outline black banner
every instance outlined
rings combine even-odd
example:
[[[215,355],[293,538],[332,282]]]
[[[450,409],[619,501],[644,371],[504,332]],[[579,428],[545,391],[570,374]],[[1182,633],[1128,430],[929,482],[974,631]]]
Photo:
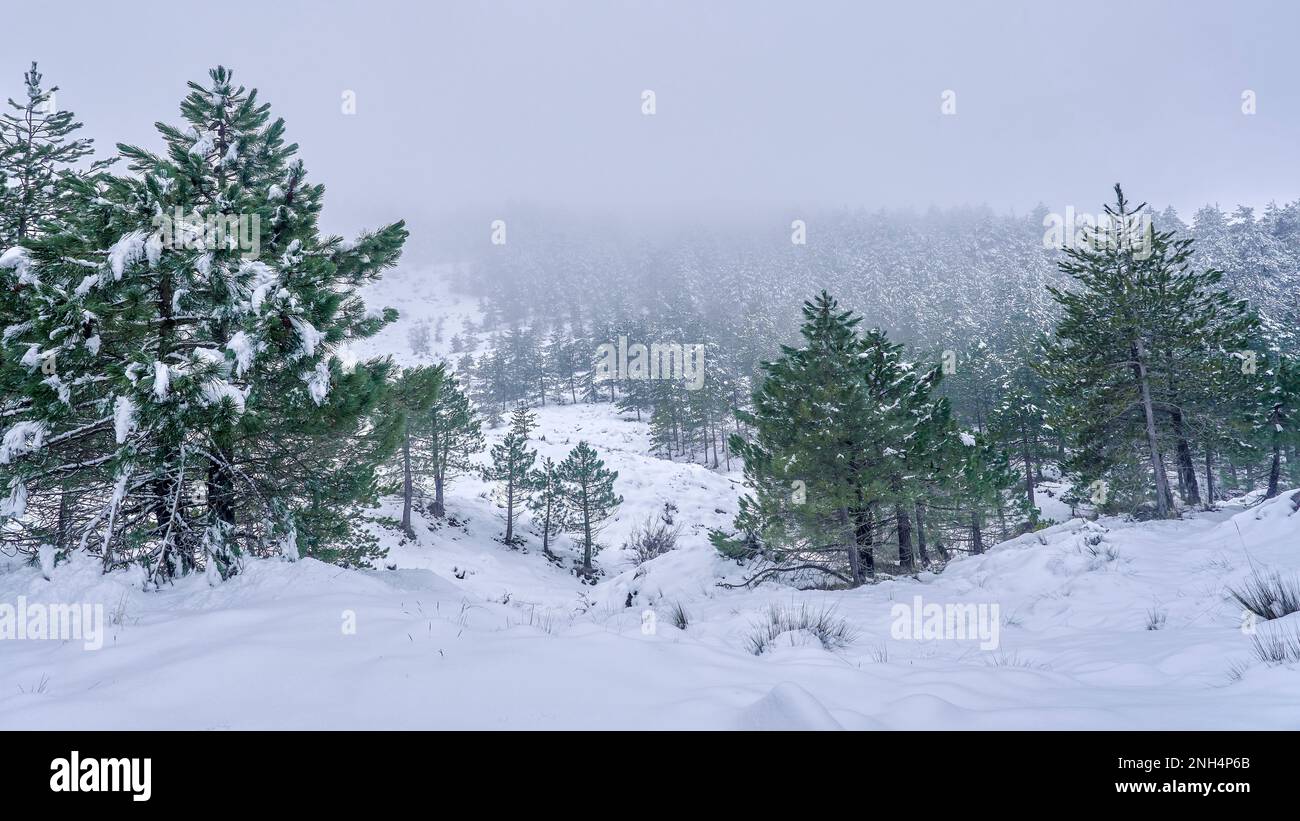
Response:
[[[523,733],[329,732],[34,732],[4,734],[6,802],[19,797],[51,808],[111,805],[127,813],[165,807],[323,806],[432,799],[447,795],[489,797],[493,811],[515,801],[528,809],[639,792],[638,782],[661,798],[674,793],[728,807],[763,802],[774,791],[791,796],[850,795],[864,791],[920,790],[923,805],[977,806],[980,799],[1059,799],[1066,806],[1185,806],[1192,801],[1216,810],[1256,799],[1277,803],[1295,795],[1294,733],[1170,732],[695,733]]]

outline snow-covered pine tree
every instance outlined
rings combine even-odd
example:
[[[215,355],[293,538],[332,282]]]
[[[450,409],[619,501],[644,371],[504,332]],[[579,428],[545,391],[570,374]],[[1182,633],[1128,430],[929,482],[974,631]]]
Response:
[[[655,398],[657,393],[663,391],[673,391],[677,388],[668,380],[652,380],[644,378],[631,378],[623,381],[623,391],[614,404],[621,413],[634,413],[638,422],[642,421],[642,413],[651,409],[655,406]]]
[[[580,570],[583,576],[590,578],[593,574],[592,557],[600,549],[595,540],[603,524],[622,502],[623,498],[614,492],[614,482],[618,476],[618,472],[607,469],[595,450],[581,440],[570,452],[557,468],[557,474],[561,489],[561,505],[565,515],[565,529],[581,539],[583,550],[583,560]]]
[[[550,375],[550,383],[555,392],[554,397],[562,403],[567,395],[570,403],[577,404],[577,386],[576,373],[578,365],[578,359],[574,342],[560,326],[556,325],[549,335],[543,351],[544,366]]]
[[[873,492],[867,472],[868,438],[864,424],[868,411],[860,357],[864,348],[855,328],[862,319],[850,311],[840,311],[837,301],[824,291],[803,306],[802,346],[782,346],[780,359],[762,364],[766,377],[754,394],[752,410],[741,417],[755,431],[752,440],[732,435],[730,448],[744,459],[747,495],[742,498],[735,526],[744,536],[739,541],[713,536],[721,551],[738,558],[758,558],[753,549],[759,545],[765,564],[751,581],[783,573],[824,573],[857,586],[870,570],[861,563],[857,534],[862,533],[854,509],[865,511],[864,493],[886,492],[887,479]]]
[[[37,65],[35,61],[24,75],[25,97],[20,101],[8,99],[10,111],[0,114],[0,253],[48,229],[45,224],[65,214],[70,203],[66,197],[65,174],[74,173],[78,162],[92,153],[92,139],[73,136],[81,126],[70,111],[58,111],[56,99],[58,87],[44,88]],[[88,174],[108,163],[97,163],[86,170]]]
[[[323,187],[309,184],[279,121],[269,122],[269,108],[217,67],[206,86],[194,82],[181,107],[184,127],[159,125],[166,154],[120,145],[133,177],[100,174],[71,181],[77,207],[64,228],[34,242],[26,267],[37,282],[35,319],[9,340],[25,349],[27,420],[44,444],[22,449],[19,482],[61,474],[97,492],[72,527],[79,543],[101,549],[106,568],[132,560],[147,564],[154,582],[202,565],[213,578],[236,572],[240,553],[318,554],[353,530],[353,506],[373,485],[373,462],[344,451],[384,389],[386,362],[351,362],[343,347],[348,340],[370,336],[396,315],[368,312],[356,290],[396,262],[406,231],[400,222],[350,243],[316,234]],[[83,449],[92,458],[62,461],[67,447]]]
[[[542,348],[533,330],[524,328],[513,328],[501,340],[505,347],[505,362],[504,375],[509,379],[503,387],[504,398],[511,405],[530,402],[535,398],[544,407],[546,388],[548,383]]]
[[[553,539],[564,531],[565,514],[563,490],[557,466],[553,459],[543,456],[538,463],[538,467],[531,472],[529,479],[532,492],[528,499],[527,504],[542,540],[543,553],[549,557],[554,555],[551,547]]]
[[[1263,441],[1268,458],[1265,499],[1278,495],[1287,477],[1294,484],[1300,474],[1300,465],[1296,464],[1296,448],[1300,440],[1300,361],[1295,356],[1279,356],[1263,375],[1264,390],[1254,414],[1257,434]],[[1291,476],[1284,476],[1282,469],[1285,460]]]
[[[754,395],[753,410],[739,415],[754,431],[752,439],[732,435],[732,448],[744,458],[748,495],[742,499],[735,526],[740,535],[711,534],[715,547],[731,558],[763,560],[749,582],[785,573],[824,574],[857,585],[875,573],[876,549],[891,529],[897,542],[900,568],[913,571],[917,555],[927,563],[926,510],[937,495],[951,493],[952,474],[959,468],[951,456],[958,437],[947,401],[934,395],[941,378],[940,366],[922,368],[903,358],[902,349],[877,328],[858,334],[859,317],[850,311],[840,311],[836,301],[824,292],[804,306],[803,346],[783,346],[781,359],[763,365],[767,376]]]
[[[1032,523],[1036,521],[1039,514],[1035,490],[1045,458],[1044,452],[1047,415],[1037,391],[1041,386],[1038,380],[1030,378],[1030,372],[1022,371],[1000,382],[995,404],[988,410],[986,435],[1001,444],[1012,458],[1020,462],[1025,501]]]
[[[960,516],[964,516],[969,527],[968,534],[969,551],[973,554],[983,553],[988,541],[985,536],[989,515],[995,513],[1001,517],[1005,514],[1005,493],[1017,480],[1005,451],[996,447],[990,436],[980,433],[961,432],[958,443],[953,445],[950,462],[956,467],[951,479],[952,497],[947,506]]]
[[[21,102],[9,99],[9,111],[0,116],[0,334],[0,421],[21,422],[33,401],[23,393],[28,368],[20,362],[27,349],[7,345],[43,303],[35,294],[35,275],[28,251],[19,245],[56,228],[69,212],[68,181],[73,174],[92,174],[109,164],[103,161],[78,170],[75,165],[91,153],[91,139],[74,137],[80,125],[70,112],[57,110],[56,88],[44,88],[36,63],[24,74],[25,96]],[[0,456],[0,520],[10,511],[22,510],[25,515],[0,531],[0,543],[16,545],[28,553],[48,544],[58,552],[65,551],[74,512],[84,502],[64,475],[45,474],[38,482],[20,483],[7,464],[11,459]],[[18,440],[30,442],[36,429],[13,427],[16,446],[22,447]],[[78,446],[68,448],[73,463],[79,463],[87,454]]]
[[[537,426],[537,416],[525,402],[521,402],[513,409],[510,420],[509,432],[526,441]]]
[[[1125,478],[1138,473],[1132,456],[1141,452],[1150,489],[1148,494],[1157,517],[1169,517],[1175,510],[1166,457],[1172,452],[1186,503],[1199,500],[1189,441],[1191,398],[1205,395],[1213,376],[1233,352],[1249,349],[1257,321],[1244,305],[1218,286],[1222,275],[1213,269],[1191,270],[1191,239],[1176,239],[1172,232],[1148,229],[1142,237],[1134,231],[1144,206],[1132,207],[1117,184],[1115,204],[1105,207],[1112,224],[1087,231],[1085,244],[1064,249],[1061,269],[1075,278],[1076,290],[1050,289],[1063,313],[1046,347],[1041,367],[1060,415],[1060,427],[1070,432],[1074,440],[1070,467],[1078,486],[1109,479],[1116,489],[1126,486]]]
[[[500,427],[504,419],[504,413],[507,406],[511,380],[508,361],[502,342],[502,338],[499,334],[493,336],[488,343],[488,349],[478,357],[473,367],[471,384],[473,401],[481,413],[488,428]]]
[[[914,531],[912,523],[919,502],[923,507],[927,495],[947,470],[942,456],[954,435],[947,400],[933,397],[942,375],[939,364],[923,370],[903,358],[903,346],[890,342],[883,331],[872,328],[862,335],[862,352],[859,357],[866,398],[858,426],[864,435],[865,452],[859,457],[863,468],[853,512],[856,520],[865,511],[870,517],[878,507],[890,507],[898,548],[898,563],[905,572],[914,571],[918,552],[923,564],[929,561],[923,550],[924,530]]]
[[[429,454],[431,478],[434,486],[434,495],[430,511],[433,516],[440,519],[446,517],[445,492],[450,483],[459,476],[476,471],[477,466],[471,457],[484,446],[480,423],[472,405],[462,389],[457,378],[447,375],[437,384],[437,392],[427,412],[416,419],[412,427],[412,433],[421,452]]]
[[[509,429],[501,444],[493,446],[490,451],[491,464],[485,467],[482,474],[485,481],[499,483],[496,493],[498,504],[504,511],[505,529],[503,542],[508,545],[515,544],[515,524],[518,516],[532,492],[530,476],[537,453],[527,447],[528,435],[535,425],[535,417],[527,406],[520,404],[512,413]]]
[[[395,445],[394,450],[403,501],[401,527],[404,534],[411,539],[417,538],[412,523],[413,504],[422,479],[431,472],[432,462],[425,446],[427,442],[421,437],[420,425],[427,418],[442,389],[442,383],[446,377],[444,365],[408,368],[393,381],[382,412],[383,418],[382,426],[390,428]]]

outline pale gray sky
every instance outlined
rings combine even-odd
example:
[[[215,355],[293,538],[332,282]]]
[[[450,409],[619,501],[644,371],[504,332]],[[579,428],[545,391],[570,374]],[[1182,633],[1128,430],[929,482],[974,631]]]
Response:
[[[1300,4],[1283,2],[1010,2],[581,2],[278,2],[234,0],[197,6],[165,2],[76,2],[7,7],[0,91],[16,97],[25,63],[34,58],[101,145],[124,140],[156,148],[155,120],[175,121],[186,82],[222,62],[284,117],[314,179],[328,186],[324,228],[345,233],[405,216],[416,230],[436,231],[438,211],[496,207],[519,201],[598,208],[645,207],[705,215],[750,204],[781,207],[987,204],[1023,212],[1038,203],[1096,209],[1117,180],[1136,197],[1185,211],[1206,201],[1259,203],[1300,197],[1300,55]],[[1240,95],[1248,88],[1257,94],[1257,114],[1244,116]],[[941,92],[956,91],[956,116],[940,114]],[[356,92],[356,116],[340,113],[343,90]],[[656,92],[657,114],[641,114],[641,92]]]

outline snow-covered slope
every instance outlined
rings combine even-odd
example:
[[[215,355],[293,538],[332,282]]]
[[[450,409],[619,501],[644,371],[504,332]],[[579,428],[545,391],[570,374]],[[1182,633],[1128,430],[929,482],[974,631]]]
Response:
[[[392,570],[350,571],[312,561],[252,561],[242,575],[212,588],[198,576],[158,593],[142,593],[138,573],[101,574],[95,561],[79,557],[44,576],[38,568],[10,566],[0,572],[0,602],[102,602],[109,621],[103,649],[87,650],[78,641],[0,641],[0,727],[217,728],[1256,728],[1300,727],[1300,678],[1294,669],[1254,661],[1239,609],[1226,595],[1256,568],[1293,572],[1300,564],[1300,516],[1288,496],[1248,510],[1235,507],[1174,522],[1071,521],[999,545],[983,556],[957,559],[943,572],[837,592],[802,592],[779,586],[730,591],[717,583],[740,579],[740,568],[715,556],[704,537],[707,528],[728,522],[734,512],[738,477],[649,456],[645,425],[613,416],[606,405],[541,409],[536,447],[557,458],[585,437],[620,474],[616,487],[628,500],[603,536],[602,581],[591,587],[541,555],[535,536],[523,551],[500,545],[501,522],[481,482],[464,478],[452,490],[449,509],[461,526],[418,525],[419,541],[403,544],[390,532]],[[894,605],[912,605],[916,595],[929,604],[998,604],[997,646],[982,650],[978,639],[896,639]],[[677,550],[636,568],[618,547],[629,530],[667,502],[683,528]],[[827,614],[830,626],[841,620],[850,640],[827,649],[809,630],[780,631],[757,656],[751,646],[775,608],[786,617]],[[1258,625],[1259,632],[1300,628],[1300,614]],[[673,625],[678,608],[688,617],[685,630]]]
[[[351,350],[361,358],[388,355],[400,366],[424,365],[447,359],[453,366],[464,351],[453,351],[452,340],[458,335],[465,337],[468,325],[481,323],[482,317],[476,301],[452,291],[448,281],[452,266],[441,265],[427,267],[399,268],[363,289],[362,295],[369,309],[376,311],[391,307],[397,309],[400,317],[373,337],[356,343]],[[412,332],[420,328],[427,330],[427,352],[413,351]]]

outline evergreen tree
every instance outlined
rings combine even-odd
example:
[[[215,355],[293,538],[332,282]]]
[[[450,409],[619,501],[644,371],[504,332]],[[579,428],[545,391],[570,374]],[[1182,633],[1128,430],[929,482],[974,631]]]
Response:
[[[539,405],[544,406],[548,380],[542,348],[531,330],[515,327],[504,338],[507,382],[502,391],[506,402],[516,404],[536,398]]]
[[[730,448],[744,459],[747,496],[741,499],[736,528],[746,534],[743,543],[753,558],[755,545],[769,564],[753,581],[778,573],[823,572],[856,586],[870,570],[862,565],[857,542],[861,523],[853,521],[855,504],[866,513],[865,493],[871,493],[870,484],[879,480],[867,476],[868,436],[863,424],[868,412],[859,356],[864,350],[855,328],[861,320],[850,311],[839,311],[837,302],[824,291],[813,301],[803,303],[802,347],[781,346],[782,358],[763,364],[766,377],[753,397],[753,411],[741,417],[755,432],[750,442],[733,434]]]
[[[856,522],[873,515],[878,505],[892,506],[892,522],[897,541],[899,567],[908,572],[915,570],[917,557],[923,565],[930,561],[925,549],[924,513],[925,500],[948,471],[943,456],[955,436],[947,401],[933,397],[943,375],[938,365],[922,370],[902,358],[902,346],[889,342],[884,332],[873,328],[863,335],[863,352],[859,357],[866,395],[865,412],[859,424],[865,435],[865,452],[860,458],[865,475],[852,511]],[[913,529],[912,520],[922,510],[920,522]],[[859,538],[859,555],[865,553]]]
[[[510,421],[509,432],[526,441],[531,433],[537,426],[537,416],[526,404],[521,402],[516,407],[512,413]]]
[[[70,112],[57,110],[56,97],[57,87],[43,88],[41,76],[34,61],[29,71],[24,74],[26,96],[22,101],[8,100],[11,111],[0,115],[0,252],[38,235],[46,224],[67,215],[66,179],[78,161],[92,153],[92,139],[72,136],[81,126]],[[104,167],[105,162],[92,166],[91,171]]]
[[[583,549],[582,575],[589,577],[593,574],[592,557],[598,550],[595,539],[603,523],[624,500],[614,492],[614,482],[618,476],[617,472],[606,469],[595,450],[581,440],[557,468],[562,509],[566,512],[565,522],[567,530],[581,538]]]
[[[953,460],[958,468],[954,476],[955,498],[950,504],[953,509],[965,514],[968,519],[970,553],[982,554],[986,548],[985,534],[989,513],[995,513],[1000,517],[1004,515],[1004,492],[1015,483],[1016,478],[1005,452],[996,448],[988,435],[964,433],[960,437],[960,442]],[[1028,509],[1028,502],[1026,498],[1023,505]]]
[[[1021,465],[1024,499],[1033,524],[1039,515],[1034,487],[1041,476],[1041,471],[1045,460],[1043,435],[1047,421],[1047,414],[1035,389],[1039,387],[1035,379],[1026,383],[1009,379],[1002,383],[1000,393],[988,416],[988,437],[1007,446],[1007,450]]]
[[[472,458],[483,446],[483,438],[479,421],[468,398],[461,389],[457,378],[445,376],[436,386],[436,393],[427,413],[419,417],[413,431],[421,449],[429,455],[431,477],[434,483],[434,497],[430,513],[437,518],[446,517],[445,496],[446,488],[456,477],[477,470]]]
[[[1296,448],[1300,438],[1300,359],[1280,356],[1265,376],[1265,387],[1262,406],[1256,414],[1257,426],[1266,444],[1269,455],[1265,498],[1272,498],[1279,494],[1283,478],[1282,465],[1285,460],[1290,469],[1292,483],[1297,480]]]
[[[1244,306],[1218,287],[1220,272],[1190,270],[1191,240],[1175,238],[1172,232],[1149,230],[1143,236],[1135,233],[1143,207],[1132,208],[1117,184],[1115,204],[1106,206],[1112,224],[1089,230],[1081,247],[1066,248],[1060,269],[1075,278],[1079,290],[1050,289],[1062,310],[1061,319],[1047,344],[1042,369],[1057,403],[1061,426],[1073,435],[1074,452],[1068,465],[1080,486],[1102,478],[1122,487],[1121,474],[1133,475],[1135,444],[1140,443],[1156,515],[1165,518],[1175,511],[1165,458],[1172,446],[1186,502],[1196,502],[1197,492],[1189,441],[1189,399],[1205,395],[1230,352],[1247,349],[1257,322]]]
[[[529,481],[532,492],[526,501],[543,541],[543,553],[549,556],[554,556],[551,546],[553,539],[563,531],[566,515],[563,489],[558,468],[554,461],[548,457],[542,457],[539,462],[539,467],[531,472]]]
[[[428,416],[441,391],[446,372],[441,364],[430,367],[419,367],[406,370],[394,381],[384,408],[385,418],[383,424],[392,429],[390,434],[398,444],[396,450],[400,469],[403,504],[401,527],[406,537],[414,539],[416,535],[412,523],[412,510],[420,479],[431,465],[421,435],[421,424]]]
[[[712,534],[712,541],[726,556],[763,561],[748,583],[780,574],[827,575],[856,586],[875,573],[877,549],[891,530],[896,540],[899,566],[907,573],[928,562],[928,511],[938,503],[952,510],[953,498],[974,492],[960,487],[955,475],[963,462],[956,445],[960,440],[947,401],[934,395],[942,375],[939,367],[920,368],[903,358],[902,349],[877,328],[858,334],[859,318],[850,311],[839,312],[836,301],[824,292],[805,305],[801,347],[782,347],[782,359],[762,365],[767,376],[753,397],[753,411],[740,414],[754,431],[752,441],[733,434],[732,449],[744,458],[747,496],[742,498],[735,526],[740,535]]]
[[[476,360],[472,373],[473,400],[484,416],[484,420],[489,428],[499,427],[502,422],[504,411],[509,401],[512,381],[508,359],[500,336],[496,335],[490,340],[488,349]]]
[[[309,184],[279,121],[269,122],[269,108],[217,67],[206,86],[194,82],[181,108],[185,127],[158,126],[168,151],[160,156],[132,146],[118,146],[134,176],[91,175],[67,179],[74,205],[59,230],[37,237],[16,264],[33,283],[27,295],[34,319],[8,335],[7,346],[24,352],[16,370],[23,399],[18,422],[49,445],[10,455],[9,485],[50,494],[49,483],[76,488],[69,539],[99,549],[106,568],[135,560],[147,565],[155,582],[201,567],[214,579],[237,571],[241,553],[334,556],[334,547],[361,536],[357,508],[373,497],[375,471],[385,446],[366,437],[361,425],[384,395],[388,364],[382,360],[346,364],[338,354],[346,342],[372,335],[396,315],[369,313],[356,291],[396,261],[407,232],[399,222],[351,243],[316,234],[323,187]],[[363,439],[374,446],[352,454],[345,449]]]
[[[533,415],[525,405],[520,405],[512,414],[510,428],[501,444],[492,446],[490,452],[492,462],[482,473],[485,481],[500,483],[497,493],[499,505],[503,508],[506,527],[503,543],[511,545],[515,544],[514,526],[520,510],[532,492],[530,478],[537,452],[527,448],[527,435],[536,424]]]
[[[544,349],[543,358],[545,368],[550,375],[550,384],[556,392],[554,397],[562,403],[566,394],[572,404],[577,404],[577,383],[578,357],[574,341],[565,334],[564,330],[557,325],[550,334]]]

